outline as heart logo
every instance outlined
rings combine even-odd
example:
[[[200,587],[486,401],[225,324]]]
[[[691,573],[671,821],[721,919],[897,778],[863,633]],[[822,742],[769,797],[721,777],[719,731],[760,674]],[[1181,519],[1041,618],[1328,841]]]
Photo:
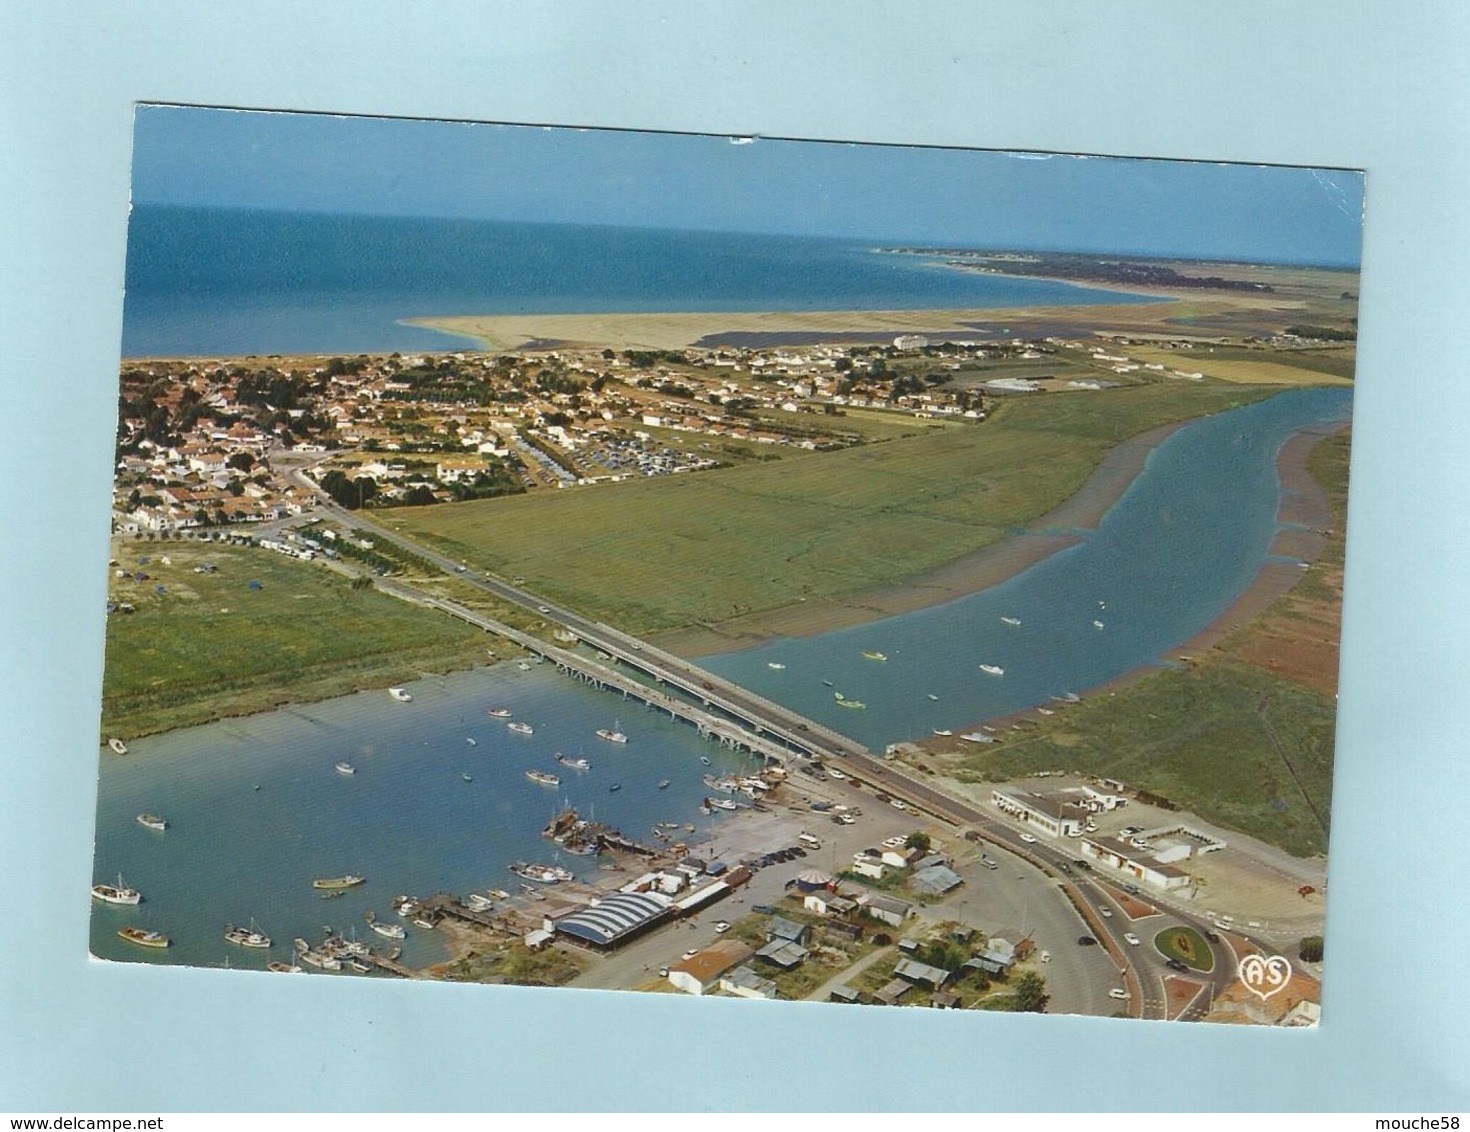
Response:
[[[1238,962],[1238,976],[1247,989],[1258,996],[1264,1001],[1285,987],[1291,977],[1292,969],[1289,960],[1279,955],[1267,957],[1257,954],[1253,954]]]

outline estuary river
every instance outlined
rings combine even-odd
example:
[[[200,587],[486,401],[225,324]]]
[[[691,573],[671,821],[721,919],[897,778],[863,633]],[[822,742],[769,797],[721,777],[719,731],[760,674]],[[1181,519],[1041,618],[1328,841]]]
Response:
[[[251,966],[288,957],[292,937],[319,940],[325,925],[372,941],[363,913],[392,918],[392,896],[516,887],[506,865],[518,859],[552,862],[554,847],[539,831],[564,803],[646,842],[655,822],[693,823],[692,845],[732,814],[699,815],[704,773],[752,768],[749,758],[699,738],[693,729],[540,667],[503,664],[413,683],[410,704],[376,691],[140,739],[124,759],[104,752],[100,767],[95,880],[112,883],[119,873],[146,898],[138,908],[95,907],[90,946],[99,957],[177,964]],[[1349,418],[1350,390],[1296,390],[1188,425],[1166,440],[1095,532],[1001,585],[948,604],[817,637],[785,640],[703,661],[708,667],[877,748],[1094,688],[1138,666],[1159,663],[1237,600],[1269,557],[1281,492],[1274,461],[1284,440],[1303,428]],[[223,941],[224,924],[253,921],[275,941],[269,952],[243,950]],[[403,961],[416,966],[442,956],[438,934],[409,927]],[[175,942],[166,952],[138,949],[115,936],[127,923],[165,931]],[[351,872],[368,883],[325,901],[310,882]],[[533,735],[517,735],[486,711],[502,705],[533,727]],[[562,856],[560,863],[589,879],[597,871],[594,859]],[[166,832],[147,830],[134,819],[143,810],[167,817]],[[524,775],[534,768],[560,775],[559,787],[536,785]],[[556,752],[589,760],[589,771],[576,772],[553,761]],[[594,732],[616,726],[630,736],[627,745],[607,743]],[[842,708],[837,693],[867,706]],[[354,765],[352,776],[333,769],[342,760]]]

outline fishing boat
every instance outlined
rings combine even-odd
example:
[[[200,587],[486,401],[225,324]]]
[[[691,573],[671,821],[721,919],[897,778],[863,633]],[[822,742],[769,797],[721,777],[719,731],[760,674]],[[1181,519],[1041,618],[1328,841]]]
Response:
[[[109,739],[107,744],[112,751],[119,755],[127,755],[128,749],[122,740],[116,736]]]
[[[507,725],[508,730],[514,733],[528,736],[533,734],[533,727],[525,722],[513,722]]]
[[[390,695],[396,700],[400,702],[412,702],[412,696],[404,687],[392,687],[388,689]]]
[[[558,753],[554,756],[556,761],[569,768],[581,771],[586,771],[590,769],[590,763],[585,757],[571,758],[562,753]]]
[[[325,970],[340,970],[341,962],[338,958],[312,949],[299,950],[300,961]]]
[[[517,862],[508,867],[512,873],[526,880],[546,884],[554,884],[575,879],[573,874],[563,867],[555,865],[545,865],[522,862]]]
[[[226,924],[224,936],[226,941],[249,948],[266,949],[271,946],[271,939],[259,931],[252,922],[251,928],[236,927],[232,924]]]
[[[118,930],[117,935],[127,941],[144,946],[156,948],[168,948],[172,943],[168,936],[159,932],[132,926],[127,926]]]
[[[777,662],[767,662],[767,667],[774,670],[784,670],[787,666],[783,663]]]
[[[313,887],[320,890],[336,891],[358,886],[366,882],[364,877],[349,874],[341,877],[317,879],[313,881]]]
[[[628,742],[628,737],[618,729],[619,725],[616,720],[613,729],[598,729],[596,733],[598,737],[611,742],[624,744]]]
[[[876,661],[886,661],[887,657],[882,652],[874,651],[864,651],[862,654],[864,658]]]
[[[492,718],[507,718],[511,717],[512,713],[511,709],[502,707],[488,709],[487,715]]]
[[[1017,618],[1010,616],[1001,616],[1000,619],[1003,623],[1013,626],[1017,626],[1021,625],[1021,621]]]
[[[657,788],[661,790],[666,789],[671,784],[670,780],[665,779],[658,781]]]
[[[116,885],[96,884],[91,887],[92,896],[107,903],[123,905],[137,905],[143,900],[139,891],[125,886],[120,873]]]
[[[1004,676],[1004,669],[998,665],[988,664],[980,664],[979,669],[989,675],[1000,676]]]
[[[386,938],[402,940],[406,938],[406,929],[400,924],[388,922],[382,922],[375,919],[369,922],[369,927],[378,934]]]
[[[537,770],[527,770],[525,774],[527,778],[541,785],[547,785],[555,787],[560,785],[560,778],[553,774]]]
[[[149,813],[141,813],[136,816],[137,823],[148,828],[160,831],[166,830],[167,826],[167,822],[163,817]]]
[[[335,768],[337,772],[346,776],[350,776],[355,774],[355,767],[349,762],[345,761],[341,761],[335,764]]]

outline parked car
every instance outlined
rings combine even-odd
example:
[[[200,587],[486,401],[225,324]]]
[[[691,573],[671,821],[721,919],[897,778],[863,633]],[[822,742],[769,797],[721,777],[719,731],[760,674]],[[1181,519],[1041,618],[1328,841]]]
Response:
[[[729,930],[731,926],[727,921],[719,921],[714,926],[715,934],[723,934]]]
[[[1089,935],[1083,935],[1078,937],[1077,941],[1078,945],[1085,946],[1093,946],[1097,945],[1097,940],[1093,937]]]
[[[1098,911],[1105,918],[1111,918],[1113,914],[1111,910],[1105,906],[1099,906]]]
[[[1171,958],[1166,961],[1166,966],[1178,972],[1186,972],[1190,969],[1184,962],[1176,958]]]
[[[1140,891],[1136,885],[1129,883],[1123,885],[1124,890],[1129,893],[1134,895],[1138,895]]]
[[[1109,998],[1120,1000],[1126,1000],[1129,996],[1124,988],[1113,988],[1108,991]]]
[[[998,863],[987,856],[982,856],[981,861],[982,866],[993,871],[998,868]]]
[[[1034,844],[1038,842],[1035,836],[1024,832],[1019,835],[1021,840],[1029,844]]]
[[[1139,938],[1135,934],[1131,933],[1125,933],[1123,937],[1127,943],[1133,946],[1139,946],[1141,942]]]

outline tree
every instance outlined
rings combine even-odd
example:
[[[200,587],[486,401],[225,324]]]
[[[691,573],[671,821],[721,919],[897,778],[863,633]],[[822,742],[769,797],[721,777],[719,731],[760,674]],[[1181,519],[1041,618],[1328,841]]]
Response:
[[[1049,1002],[1049,996],[1046,992],[1044,976],[1034,971],[1025,971],[1015,980],[1014,988],[1015,1011],[1021,1012],[1044,1013]]]
[[[1322,936],[1309,936],[1302,939],[1299,946],[1299,957],[1303,962],[1314,963],[1322,963],[1324,951],[1324,940]]]
[[[906,838],[904,844],[906,848],[916,849],[922,853],[927,853],[932,844],[931,837],[922,831],[916,831]]]

